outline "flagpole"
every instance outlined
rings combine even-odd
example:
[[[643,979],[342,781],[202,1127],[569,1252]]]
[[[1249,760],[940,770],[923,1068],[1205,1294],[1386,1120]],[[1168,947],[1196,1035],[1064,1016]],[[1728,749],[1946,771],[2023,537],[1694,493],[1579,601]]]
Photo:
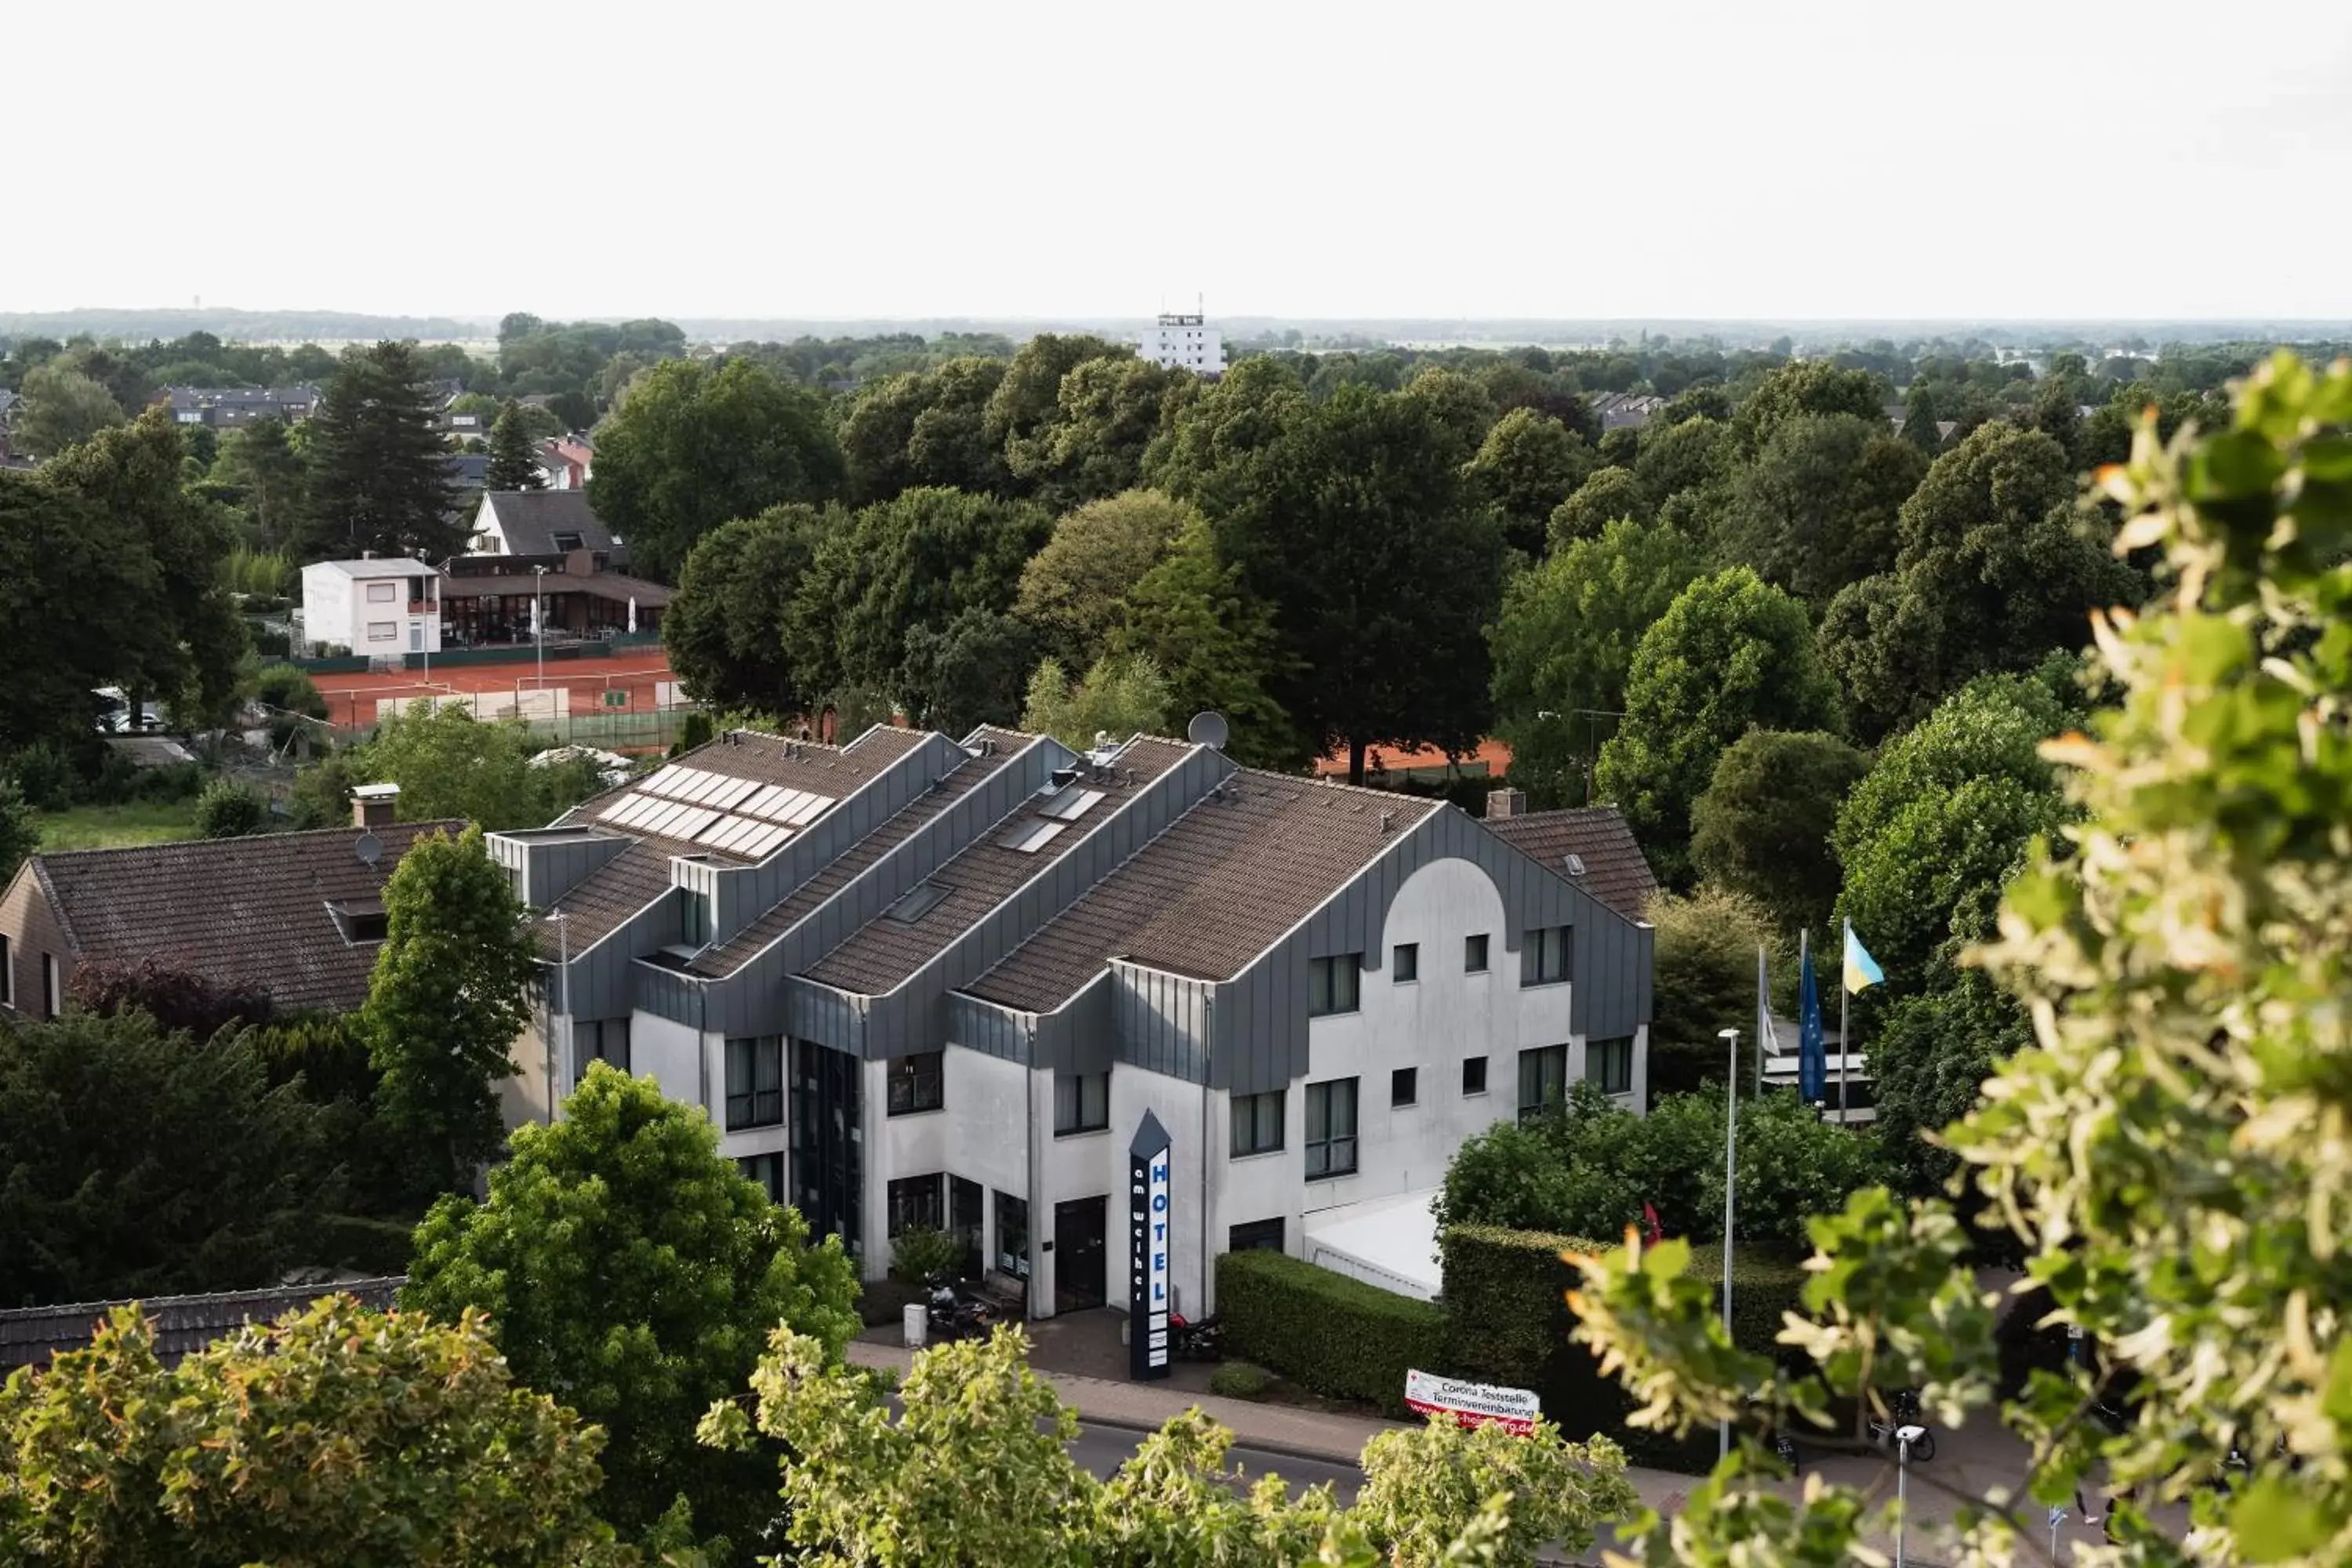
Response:
[[[1766,1038],[1770,1034],[1777,1050],[1777,1036],[1769,1011],[1767,968],[1767,948],[1764,942],[1759,942],[1759,989],[1758,993],[1759,1024],[1755,1044],[1755,1077],[1753,1091],[1760,1099],[1764,1085]]]
[[[1847,1121],[1848,1089],[1847,1085],[1848,1064],[1852,1056],[1849,1016],[1850,988],[1846,983],[1842,968],[1840,982],[1841,1009],[1841,1052],[1839,1076],[1840,1101],[1838,1121],[1842,1125]],[[1851,919],[1843,922],[1843,942],[1841,952],[1842,965],[1848,961],[1845,956],[1852,949]]]
[[[1801,928],[1799,1013],[1800,1046],[1800,1099],[1803,1100],[1806,1076],[1804,1061],[1804,1033],[1806,1026],[1806,1016],[1803,1006],[1803,986],[1805,979],[1810,973],[1809,928]]]

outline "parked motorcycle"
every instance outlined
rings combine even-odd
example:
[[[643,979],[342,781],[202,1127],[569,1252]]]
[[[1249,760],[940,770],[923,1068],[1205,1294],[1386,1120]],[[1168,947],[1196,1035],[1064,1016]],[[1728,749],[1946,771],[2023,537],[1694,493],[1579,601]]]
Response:
[[[985,1337],[993,1326],[995,1311],[982,1297],[944,1278],[932,1280],[929,1290],[927,1315],[931,1337],[942,1341]]]
[[[1907,1444],[1909,1458],[1923,1462],[1933,1460],[1936,1451],[1935,1436],[1921,1416],[1916,1390],[1902,1389],[1892,1392],[1888,1400],[1889,1415],[1885,1420],[1873,1416],[1868,1425],[1872,1441],[1883,1447],[1894,1447],[1899,1433],[1909,1431],[1915,1434]]]
[[[1191,1321],[1179,1313],[1171,1312],[1169,1320],[1171,1351],[1178,1359],[1213,1362],[1221,1358],[1223,1329],[1220,1317],[1213,1313],[1197,1322]]]

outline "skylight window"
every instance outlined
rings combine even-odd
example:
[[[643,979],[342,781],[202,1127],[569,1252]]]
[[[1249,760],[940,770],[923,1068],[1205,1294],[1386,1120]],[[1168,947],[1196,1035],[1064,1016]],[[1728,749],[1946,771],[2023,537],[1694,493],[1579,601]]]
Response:
[[[919,884],[895,902],[885,912],[886,918],[900,923],[910,924],[918,921],[949,896],[954,889],[938,882],[928,880]]]
[[[1065,831],[1067,824],[1041,818],[1032,818],[1016,825],[999,839],[1001,846],[1020,853],[1034,854]]]

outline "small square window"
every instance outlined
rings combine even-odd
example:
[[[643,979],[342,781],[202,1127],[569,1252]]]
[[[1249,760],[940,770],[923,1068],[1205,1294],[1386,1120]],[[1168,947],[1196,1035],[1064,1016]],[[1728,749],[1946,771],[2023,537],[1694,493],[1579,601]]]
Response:
[[[1311,960],[1309,978],[1310,989],[1308,1013],[1310,1018],[1359,1011],[1362,954],[1348,953]]]
[[[1392,954],[1392,982],[1399,984],[1417,982],[1418,973],[1418,943],[1404,943],[1395,945]]]
[[[1307,1086],[1306,1175],[1309,1181],[1354,1174],[1358,1169],[1357,1144],[1358,1118],[1357,1108],[1358,1079],[1351,1078]]]
[[[1529,931],[1523,952],[1523,984],[1528,986],[1566,983],[1570,977],[1572,929],[1565,926]]]
[[[1055,1080],[1055,1132],[1056,1137],[1107,1129],[1109,1119],[1108,1098],[1108,1071],[1087,1074],[1057,1074]]]
[[[1409,1067],[1393,1069],[1391,1076],[1391,1107],[1407,1107],[1417,1103],[1417,1068]]]
[[[1465,1096],[1485,1094],[1487,1088],[1487,1058],[1483,1056],[1467,1058],[1464,1061],[1462,1076],[1463,1092]]]
[[[1633,1089],[1633,1039],[1630,1037],[1588,1041],[1585,1078],[1606,1094],[1629,1093]]]
[[[1282,1251],[1285,1247],[1285,1222],[1281,1217],[1234,1225],[1229,1228],[1229,1250],[1236,1252],[1253,1250]]]
[[[892,1116],[940,1110],[943,1106],[943,1051],[915,1053],[891,1060],[887,1072],[887,1114]]]
[[[1284,1146],[1286,1091],[1277,1089],[1255,1095],[1234,1096],[1231,1100],[1231,1157],[1236,1158],[1281,1150]]]
[[[1465,950],[1465,973],[1483,973],[1488,971],[1488,936],[1486,932],[1466,937]]]

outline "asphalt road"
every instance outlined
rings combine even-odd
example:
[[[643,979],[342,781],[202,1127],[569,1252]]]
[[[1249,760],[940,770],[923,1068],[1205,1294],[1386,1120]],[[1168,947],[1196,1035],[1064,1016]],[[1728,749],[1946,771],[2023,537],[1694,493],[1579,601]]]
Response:
[[[1237,1447],[1228,1452],[1227,1464],[1235,1473],[1236,1485],[1245,1489],[1268,1473],[1277,1474],[1292,1485],[1294,1495],[1308,1487],[1328,1481],[1333,1485],[1342,1504],[1352,1501],[1363,1478],[1357,1468]],[[1145,1433],[1134,1429],[1098,1425],[1084,1426],[1070,1447],[1074,1458],[1091,1473],[1104,1479],[1132,1455]]]

